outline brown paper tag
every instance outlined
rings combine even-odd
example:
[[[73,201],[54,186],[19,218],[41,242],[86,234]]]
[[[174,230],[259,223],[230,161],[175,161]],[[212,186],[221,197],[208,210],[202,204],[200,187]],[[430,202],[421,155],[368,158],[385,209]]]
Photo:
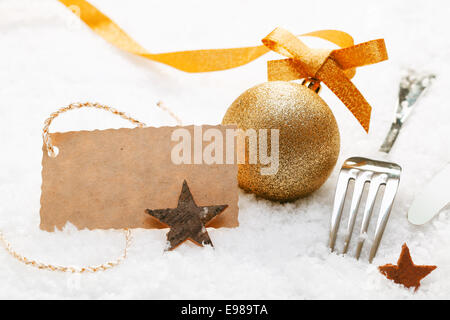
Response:
[[[171,136],[175,129],[184,128],[190,132],[192,139],[191,155],[194,159],[194,142],[200,139],[194,139],[194,125],[185,127],[152,127],[129,129],[116,129],[59,133],[50,134],[53,145],[60,149],[55,159],[49,156],[45,147],[43,148],[41,210],[41,229],[48,231],[62,228],[68,221],[80,229],[161,228],[166,227],[144,212],[148,209],[176,208],[184,179],[188,183],[196,204],[202,206],[227,204],[228,208],[209,223],[207,227],[238,227],[238,197],[237,164],[174,164],[171,157],[172,149],[181,141],[172,141]],[[220,130],[225,138],[225,128],[235,128],[231,126],[201,126],[202,132],[211,127]],[[204,150],[211,142],[203,142],[200,150]]]

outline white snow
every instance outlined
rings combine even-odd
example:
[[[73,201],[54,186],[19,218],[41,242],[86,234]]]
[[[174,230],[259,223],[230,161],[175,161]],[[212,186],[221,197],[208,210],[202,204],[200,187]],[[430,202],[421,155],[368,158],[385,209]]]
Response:
[[[112,18],[148,50],[154,52],[203,48],[215,48],[254,45],[277,25],[297,33],[333,28],[349,32],[360,42],[383,37],[386,41],[390,57],[390,61],[358,69],[354,82],[374,108],[370,134],[366,134],[342,103],[326,87],[321,94],[334,112],[341,130],[342,146],[338,164],[331,177],[321,189],[308,198],[284,205],[273,203],[240,193],[240,228],[208,230],[216,249],[184,244],[172,252],[164,253],[166,230],[134,230],[134,241],[127,260],[120,266],[104,273],[76,275],[42,271],[21,264],[0,249],[0,298],[271,298],[275,299],[356,298],[450,298],[450,218],[447,209],[426,226],[416,227],[407,222],[406,213],[414,197],[431,177],[449,161],[450,38],[444,35],[449,29],[450,4],[446,1],[338,1],[178,1],[150,2],[94,0],[93,3]],[[266,79],[266,60],[280,57],[271,53],[246,66],[228,71],[200,74],[189,74],[124,53],[108,44],[92,32],[55,0],[1,0],[0,5],[0,131],[2,154],[0,161],[0,228],[18,251],[31,258],[49,263],[79,265],[103,263],[120,255],[124,244],[123,234],[119,231],[79,231],[70,225],[62,232],[48,233],[39,230],[39,208],[42,148],[41,131],[45,118],[58,108],[77,101],[98,101],[124,111],[149,124],[160,125],[174,124],[170,117],[154,105],[161,99],[187,124],[219,124],[228,106],[244,90]],[[330,253],[327,248],[328,226],[338,168],[346,158],[357,155],[396,161],[404,168],[400,188],[378,255],[373,264]],[[435,72],[437,79],[404,128],[391,154],[386,157],[377,151],[392,121],[401,70],[408,67]],[[404,241],[408,243],[415,263],[437,265],[438,269],[422,281],[422,287],[415,293],[387,280],[376,269],[377,265],[396,262]],[[60,116],[50,130],[61,131],[129,126],[125,121],[101,111],[81,110]],[[328,43],[306,39],[309,45],[324,46]]]

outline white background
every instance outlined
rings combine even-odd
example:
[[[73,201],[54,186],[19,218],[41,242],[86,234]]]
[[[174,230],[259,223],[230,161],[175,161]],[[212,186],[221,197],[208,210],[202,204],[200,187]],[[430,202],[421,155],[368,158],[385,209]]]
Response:
[[[36,270],[14,260],[4,250],[0,250],[0,298],[269,298],[274,299],[313,298],[450,298],[450,219],[445,211],[427,225],[418,228],[407,223],[406,213],[414,197],[424,184],[450,160],[449,146],[450,50],[448,1],[197,1],[117,1],[95,0],[93,3],[151,52],[258,45],[264,36],[279,25],[297,34],[320,29],[341,29],[353,35],[357,43],[385,37],[390,61],[358,69],[354,82],[373,107],[371,130],[367,136],[343,104],[326,87],[320,94],[335,113],[341,132],[341,154],[336,168],[327,183],[310,197],[285,205],[273,203],[240,193],[240,228],[208,231],[217,249],[199,248],[188,243],[167,254],[161,254],[165,244],[165,230],[135,230],[133,248],[124,264],[108,272],[86,275],[75,275]],[[69,225],[63,232],[47,233],[39,230],[39,208],[42,148],[41,131],[45,118],[58,108],[77,101],[96,101],[113,106],[151,125],[175,124],[170,117],[154,105],[161,99],[187,124],[218,124],[227,108],[238,95],[249,87],[265,81],[267,60],[279,57],[271,53],[245,66],[233,70],[201,74],[189,74],[122,52],[98,37],[57,1],[0,0],[0,140],[1,144],[0,173],[0,228],[18,251],[31,258],[50,263],[75,265],[98,264],[119,256],[123,247],[123,234],[119,231],[79,231]],[[359,155],[397,161],[404,169],[395,206],[374,265],[330,253],[327,248],[328,226],[338,168],[347,157]],[[390,155],[386,157],[377,151],[392,120],[400,74],[405,67],[437,73],[437,81],[415,110]],[[415,293],[387,280],[376,269],[377,265],[396,262],[403,242],[408,242],[415,263],[437,265],[438,269],[424,280],[421,288]],[[106,128],[128,126],[126,122],[104,112],[88,110],[64,115],[55,121],[52,131]],[[326,42],[308,40],[308,44],[330,46]]]

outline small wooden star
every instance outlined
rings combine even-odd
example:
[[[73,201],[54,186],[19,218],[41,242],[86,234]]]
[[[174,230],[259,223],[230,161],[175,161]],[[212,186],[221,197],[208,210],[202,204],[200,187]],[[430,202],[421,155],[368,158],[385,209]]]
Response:
[[[206,245],[213,245],[206,229],[205,225],[211,220],[226,209],[229,205],[197,206],[190,191],[186,180],[184,180],[181,193],[179,197],[177,208],[169,209],[160,209],[154,210],[146,209],[146,212],[168,226],[170,230],[167,234],[168,247],[167,250],[173,250],[188,239],[201,246]]]
[[[396,283],[401,284],[408,288],[415,287],[416,291],[420,285],[420,280],[424,278],[434,270],[438,267],[434,266],[422,265],[415,265],[412,260],[409,249],[406,244],[403,244],[401,253],[397,263],[397,265],[387,264],[383,266],[379,266],[380,272],[385,275],[388,279],[392,280]]]

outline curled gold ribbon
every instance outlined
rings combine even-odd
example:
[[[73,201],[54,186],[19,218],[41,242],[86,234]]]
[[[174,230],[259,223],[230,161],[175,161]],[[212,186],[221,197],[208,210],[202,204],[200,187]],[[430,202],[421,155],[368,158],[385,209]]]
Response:
[[[299,39],[291,33],[281,28],[277,28],[262,40],[263,44],[270,49],[287,57],[289,59],[270,61],[268,63],[268,75],[269,81],[281,80],[286,81],[304,78],[312,78],[323,82],[334,92],[353,114],[368,133],[370,123],[371,107],[359,91],[350,80],[355,67],[376,63],[388,59],[384,41],[380,39],[346,47],[342,49],[334,50],[312,49],[308,47]]]
[[[269,80],[283,80],[287,81],[307,77],[323,81],[341,100],[349,109],[367,132],[369,127],[371,107],[350,80],[354,76],[356,67],[379,62],[387,59],[386,48],[382,39],[355,45],[352,37],[344,32],[336,30],[324,30],[307,33],[300,36],[311,36],[330,41],[344,49],[332,50],[312,49],[303,44],[297,37],[282,29],[278,28],[263,39],[263,45],[237,48],[182,51],[155,54],[149,52],[136,42],[109,18],[85,0],[58,0],[70,9],[96,33],[111,44],[123,50],[150,60],[166,64],[182,71],[195,73],[216,71],[229,69],[241,66],[254,60],[272,50],[287,56],[286,60],[268,61],[268,74]]]

